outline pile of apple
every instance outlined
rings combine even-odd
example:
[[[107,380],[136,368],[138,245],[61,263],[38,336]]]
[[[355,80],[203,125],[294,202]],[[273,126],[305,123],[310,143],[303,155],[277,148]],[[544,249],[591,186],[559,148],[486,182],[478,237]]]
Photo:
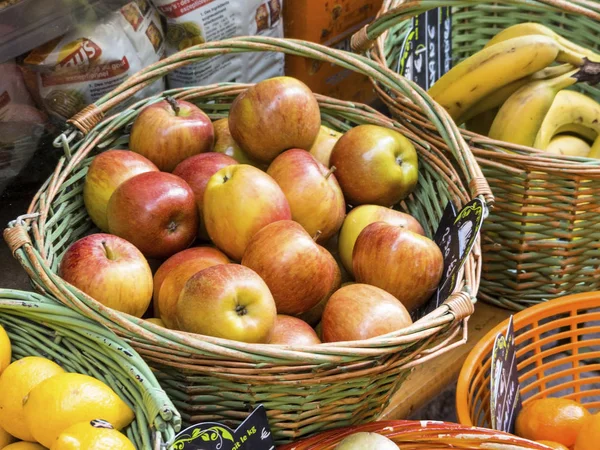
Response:
[[[366,339],[396,331],[412,324],[410,313],[423,305],[437,288],[443,269],[442,253],[414,217],[390,208],[412,193],[418,179],[417,154],[411,142],[397,131],[373,125],[360,125],[342,134],[322,125],[319,105],[308,87],[294,78],[280,77],[262,81],[237,96],[227,117],[213,122],[203,111],[189,102],[168,98],[143,108],[132,125],[128,150],[109,150],[96,156],[89,167],[84,184],[84,202],[90,218],[103,233],[91,234],[70,245],[62,259],[58,273],[67,281],[108,307],[139,317],[152,315],[148,308],[153,298],[153,322],[172,329],[247,342],[298,345]],[[146,258],[164,261],[154,275]]]

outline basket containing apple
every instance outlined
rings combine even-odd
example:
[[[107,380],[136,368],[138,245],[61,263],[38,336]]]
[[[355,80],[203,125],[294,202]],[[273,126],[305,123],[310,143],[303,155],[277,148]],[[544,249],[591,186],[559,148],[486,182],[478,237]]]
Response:
[[[276,442],[285,443],[326,429],[375,420],[414,366],[466,341],[466,320],[472,312],[479,283],[479,248],[477,243],[460,274],[456,289],[444,303],[422,318],[415,314],[438,287],[444,264],[441,251],[432,239],[448,200],[458,208],[477,196],[489,203],[494,199],[463,139],[444,111],[408,81],[359,56],[300,41],[253,37],[208,43],[192,47],[147,68],[70,120],[71,128],[56,140],[66,153],[53,174],[36,195],[27,214],[10,224],[4,237],[36,286],[123,336],[149,364],[187,423],[216,421],[236,426],[256,403],[265,405]],[[251,51],[278,51],[304,55],[373,76],[422,105],[440,128],[416,134],[370,107],[316,95],[297,80],[282,76],[253,85],[229,83],[174,90],[141,101],[122,112],[110,115],[111,108],[173,68],[219,54]]]

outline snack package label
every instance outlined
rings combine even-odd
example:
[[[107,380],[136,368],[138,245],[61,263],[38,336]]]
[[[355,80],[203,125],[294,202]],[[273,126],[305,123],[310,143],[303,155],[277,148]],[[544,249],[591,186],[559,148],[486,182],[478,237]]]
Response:
[[[283,37],[283,27],[281,17],[281,0],[260,1],[256,0],[154,0],[154,4],[167,20],[166,41],[166,53],[170,55],[186,48],[206,42],[221,40],[237,36],[250,35],[259,35],[275,37]],[[174,88],[209,84],[220,82],[255,82],[275,76],[283,75],[283,54],[265,52],[230,55],[221,55],[207,60],[181,67],[168,75],[169,87]]]

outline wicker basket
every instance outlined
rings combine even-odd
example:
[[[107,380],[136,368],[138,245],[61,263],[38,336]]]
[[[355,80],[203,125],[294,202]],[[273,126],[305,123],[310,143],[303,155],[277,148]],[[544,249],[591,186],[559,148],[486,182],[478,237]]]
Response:
[[[495,206],[484,226],[482,236],[483,270],[479,298],[503,307],[517,310],[563,295],[600,289],[600,231],[596,215],[600,208],[600,161],[584,158],[553,156],[541,151],[497,141],[463,130],[463,135],[471,147],[494,193]],[[425,0],[417,1],[385,0],[377,19],[353,37],[354,48],[358,51],[370,48],[370,56],[385,67],[396,67],[403,41],[410,29],[411,21],[407,19],[439,6],[452,6],[452,42],[454,63],[462,60],[481,49],[491,37],[510,25],[530,21],[542,23],[580,45],[600,50],[600,3],[596,1],[532,0],[483,1],[445,0]],[[402,98],[379,83],[375,83],[377,92],[401,123],[416,123],[421,127],[433,129],[421,112],[411,111],[406,98]],[[600,86],[582,85],[580,89],[600,101]]]
[[[488,429],[462,426],[457,424],[433,421],[410,421],[398,420],[396,421],[382,421],[363,425],[356,427],[348,427],[323,433],[296,443],[280,447],[276,450],[332,450],[343,439],[350,434],[358,432],[374,432],[386,436],[397,444],[401,450],[439,450],[450,449],[473,450],[550,450],[546,446],[505,433],[495,431]]]
[[[535,399],[549,397],[563,397],[581,402],[591,411],[600,412],[600,291],[567,296],[534,306],[514,315],[515,344],[523,404]],[[507,319],[494,328],[472,349],[463,366],[457,386],[456,401],[458,420],[465,426],[490,427],[490,376],[491,354],[497,333],[505,333],[508,323]]]
[[[174,406],[160,386],[148,366],[132,348],[108,329],[86,318],[82,314],[67,307],[52,298],[28,292],[0,289],[0,323],[8,333],[11,343],[13,361],[29,356],[39,356],[51,359],[67,371],[90,375],[102,381],[112,388],[135,412],[136,419],[124,431],[138,449],[160,449],[163,443],[170,441],[181,426],[181,418]]]
[[[420,181],[414,194],[400,206],[415,216],[432,235],[449,199],[459,207],[475,196],[483,196],[489,203],[492,199],[489,189],[460,134],[446,114],[421,91],[366,58],[305,42],[254,37],[209,43],[187,49],[143,70],[113,92],[87,108],[70,121],[83,132],[70,131],[58,138],[66,151],[54,174],[41,188],[30,206],[28,215],[13,223],[5,232],[7,242],[37,287],[51,293],[67,305],[106,325],[128,340],[156,372],[157,377],[180,411],[185,422],[218,421],[235,426],[247,415],[249,407],[261,403],[266,407],[274,436],[278,443],[287,442],[325,429],[369,421],[377,417],[414,366],[466,341],[466,320],[472,312],[479,281],[479,245],[475,247],[461,275],[458,288],[446,303],[408,328],[385,336],[363,341],[291,348],[281,346],[248,344],[168,330],[104,307],[58,277],[57,266],[68,245],[94,229],[82,202],[82,183],[93,152],[128,143],[127,129],[143,106],[162,100],[161,96],[146,99],[117,114],[104,118],[104,114],[146,85],[177,67],[215,55],[253,51],[276,51],[308,56],[366,74],[412,99],[430,114],[431,120],[439,125],[439,132],[421,135],[401,128],[415,144],[420,155]],[[371,124],[399,128],[398,124],[369,107],[318,96],[323,122],[339,131],[359,124]],[[214,119],[226,116],[232,101],[247,85],[225,84],[173,90],[166,93],[195,103]],[[440,142],[447,142],[451,151],[440,152]]]

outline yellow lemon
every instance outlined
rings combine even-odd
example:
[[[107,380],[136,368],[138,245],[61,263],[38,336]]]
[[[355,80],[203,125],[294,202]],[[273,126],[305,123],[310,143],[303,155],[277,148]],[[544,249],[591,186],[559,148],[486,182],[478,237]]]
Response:
[[[102,382],[90,376],[76,373],[64,373],[46,380],[31,390],[29,396],[24,405],[25,421],[29,427],[36,441],[49,448],[63,431],[72,425],[84,421],[89,421],[100,418],[110,423],[119,430],[131,423],[134,418],[134,414],[130,407],[108,386]]]
[[[8,336],[6,332],[2,326],[0,326],[0,375],[6,368],[10,364],[11,358],[11,344]]]
[[[3,450],[47,450],[46,448],[39,444],[38,443],[28,442],[22,441],[24,442],[17,442],[9,445],[3,448]]]
[[[41,382],[58,374],[64,373],[63,369],[55,363],[45,358],[39,357],[25,357],[9,365],[0,376],[0,425],[10,434],[22,440],[29,441],[35,441],[24,420],[23,403],[30,391]]]
[[[3,449],[10,444],[16,440],[14,437],[7,432],[1,427],[0,428],[0,449]]]
[[[136,450],[131,441],[123,434],[113,428],[111,424],[102,420],[93,420],[88,422],[81,422],[71,426],[62,432],[52,446],[50,450],[103,450],[107,449],[116,450]]]

